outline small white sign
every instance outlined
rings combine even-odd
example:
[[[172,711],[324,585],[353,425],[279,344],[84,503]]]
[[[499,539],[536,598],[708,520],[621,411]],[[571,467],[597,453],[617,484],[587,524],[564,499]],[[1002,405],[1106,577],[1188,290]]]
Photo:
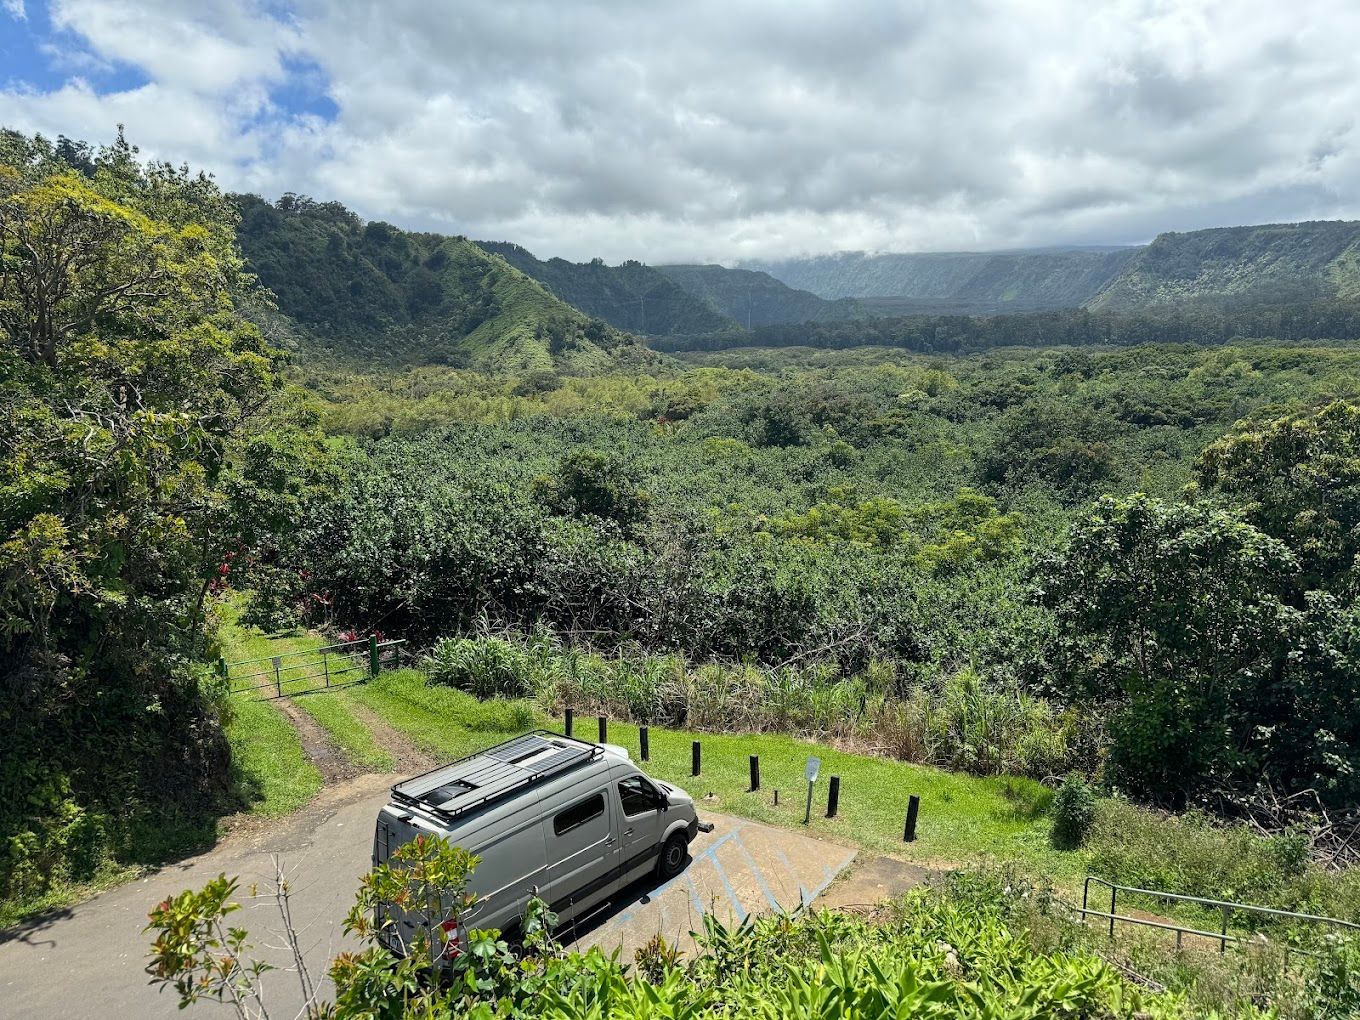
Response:
[[[809,757],[805,769],[805,780],[810,783],[815,783],[818,777],[820,766],[820,759],[816,757]]]

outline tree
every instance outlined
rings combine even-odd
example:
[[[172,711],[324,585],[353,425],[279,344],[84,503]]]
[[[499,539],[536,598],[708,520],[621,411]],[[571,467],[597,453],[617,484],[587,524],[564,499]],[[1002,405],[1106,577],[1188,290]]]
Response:
[[[88,174],[77,174],[42,140],[0,135],[0,518],[0,784],[0,895],[33,892],[65,877],[87,877],[140,813],[154,813],[168,843],[176,825],[229,793],[228,751],[219,726],[220,709],[197,675],[206,640],[205,597],[228,553],[265,540],[270,524],[282,518],[289,487],[244,440],[297,426],[272,415],[284,393],[272,352],[235,307],[249,297],[250,281],[233,240],[234,210],[208,178],[164,165],[141,166],[123,139],[95,154]]]
[[[613,521],[627,532],[645,519],[651,496],[639,487],[635,475],[616,457],[589,450],[582,450],[565,456],[554,475],[543,477],[535,481],[535,494],[556,513],[573,516],[588,516]]]
[[[1163,502],[1140,494],[1123,499],[1105,498],[1073,526],[1067,547],[1045,570],[1044,597],[1055,613],[1059,666],[1079,693],[1114,706],[1110,765],[1114,779],[1131,792],[1176,804],[1206,790],[1255,781],[1279,764],[1278,744],[1269,728],[1289,717],[1297,703],[1292,691],[1306,689],[1305,677],[1288,664],[1292,643],[1304,628],[1301,614],[1282,600],[1298,567],[1286,546],[1227,512]]]
[[[1222,494],[1240,505],[1244,517],[1259,529],[1289,546],[1300,560],[1302,570],[1294,598],[1300,605],[1303,591],[1322,589],[1331,591],[1352,590],[1355,557],[1360,550],[1360,405],[1338,401],[1315,411],[1292,414],[1259,422],[1245,422],[1205,449],[1198,462],[1200,485],[1208,492]]]

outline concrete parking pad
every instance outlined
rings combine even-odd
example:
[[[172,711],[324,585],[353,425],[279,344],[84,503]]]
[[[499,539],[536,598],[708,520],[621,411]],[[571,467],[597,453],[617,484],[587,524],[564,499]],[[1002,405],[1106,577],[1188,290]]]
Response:
[[[856,850],[796,832],[705,812],[704,819],[715,823],[714,833],[700,834],[691,847],[691,862],[682,874],[658,886],[643,882],[594,919],[594,926],[560,933],[574,947],[598,946],[607,952],[619,950],[623,960],[630,963],[636,950],[657,935],[688,952],[695,950],[691,932],[702,930],[702,916],[709,912],[728,924],[736,924],[751,915],[796,911],[812,903],[856,857]]]

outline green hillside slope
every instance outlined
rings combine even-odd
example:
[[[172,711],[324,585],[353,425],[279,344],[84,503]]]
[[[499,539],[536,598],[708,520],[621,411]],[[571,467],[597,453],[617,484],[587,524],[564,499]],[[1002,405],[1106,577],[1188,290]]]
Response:
[[[1137,249],[1084,248],[1055,250],[897,254],[867,254],[860,252],[751,264],[750,268],[762,269],[789,286],[805,289],[824,298],[892,298],[929,303],[922,311],[996,313],[1079,306],[1100,291],[1119,273]]]
[[[764,272],[713,265],[665,265],[656,268],[681,287],[744,328],[757,328],[768,325],[814,321],[835,321],[864,316],[865,312],[856,302],[848,300],[828,301],[808,291],[794,289]]]
[[[584,264],[557,258],[541,261],[524,248],[514,243],[478,241],[477,245],[486,252],[500,256],[521,272],[544,285],[555,295],[588,315],[600,318],[618,328],[636,333],[659,336],[710,334],[734,328],[734,323],[707,303],[692,295],[656,269],[633,259],[612,267],[597,259]]]
[[[256,196],[237,196],[241,217],[237,236],[251,269],[277,298],[278,309],[295,328],[304,347],[340,358],[402,364],[447,363],[480,369],[511,372],[555,368],[586,370],[607,367],[619,352],[637,349],[635,339],[571,307],[500,258],[489,254],[464,238],[403,231],[383,222],[365,222],[339,204],[286,196],[273,206]]]
[[[1267,301],[1360,298],[1360,221],[1313,221],[1309,222],[1209,229],[1183,233],[1164,233],[1130,259],[1123,272],[1086,304],[1095,309],[1124,310],[1196,300]]]

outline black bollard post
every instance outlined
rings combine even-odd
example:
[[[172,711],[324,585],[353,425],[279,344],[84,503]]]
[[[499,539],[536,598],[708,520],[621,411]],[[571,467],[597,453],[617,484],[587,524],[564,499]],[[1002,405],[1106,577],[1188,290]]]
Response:
[[[751,755],[749,760],[750,776],[750,792],[757,792],[760,788],[760,768],[758,755]]]
[[[840,777],[834,775],[829,778],[827,818],[834,818],[837,812],[840,789]]]
[[[607,741],[607,717],[603,715],[598,717],[598,743],[604,743]]]
[[[640,750],[641,761],[646,762],[650,760],[649,745],[649,728],[646,726],[641,726],[639,730]]]
[[[904,842],[913,842],[916,838],[916,829],[919,810],[920,798],[916,795],[910,795],[904,830]]]
[[[565,729],[565,735],[569,737],[573,736],[574,713],[572,709],[568,708],[565,711],[565,717],[564,721]]]
[[[701,773],[701,746],[700,741],[696,740],[692,742],[692,776],[699,776]]]
[[[779,801],[779,790],[776,788],[774,791],[774,806],[778,807]]]

